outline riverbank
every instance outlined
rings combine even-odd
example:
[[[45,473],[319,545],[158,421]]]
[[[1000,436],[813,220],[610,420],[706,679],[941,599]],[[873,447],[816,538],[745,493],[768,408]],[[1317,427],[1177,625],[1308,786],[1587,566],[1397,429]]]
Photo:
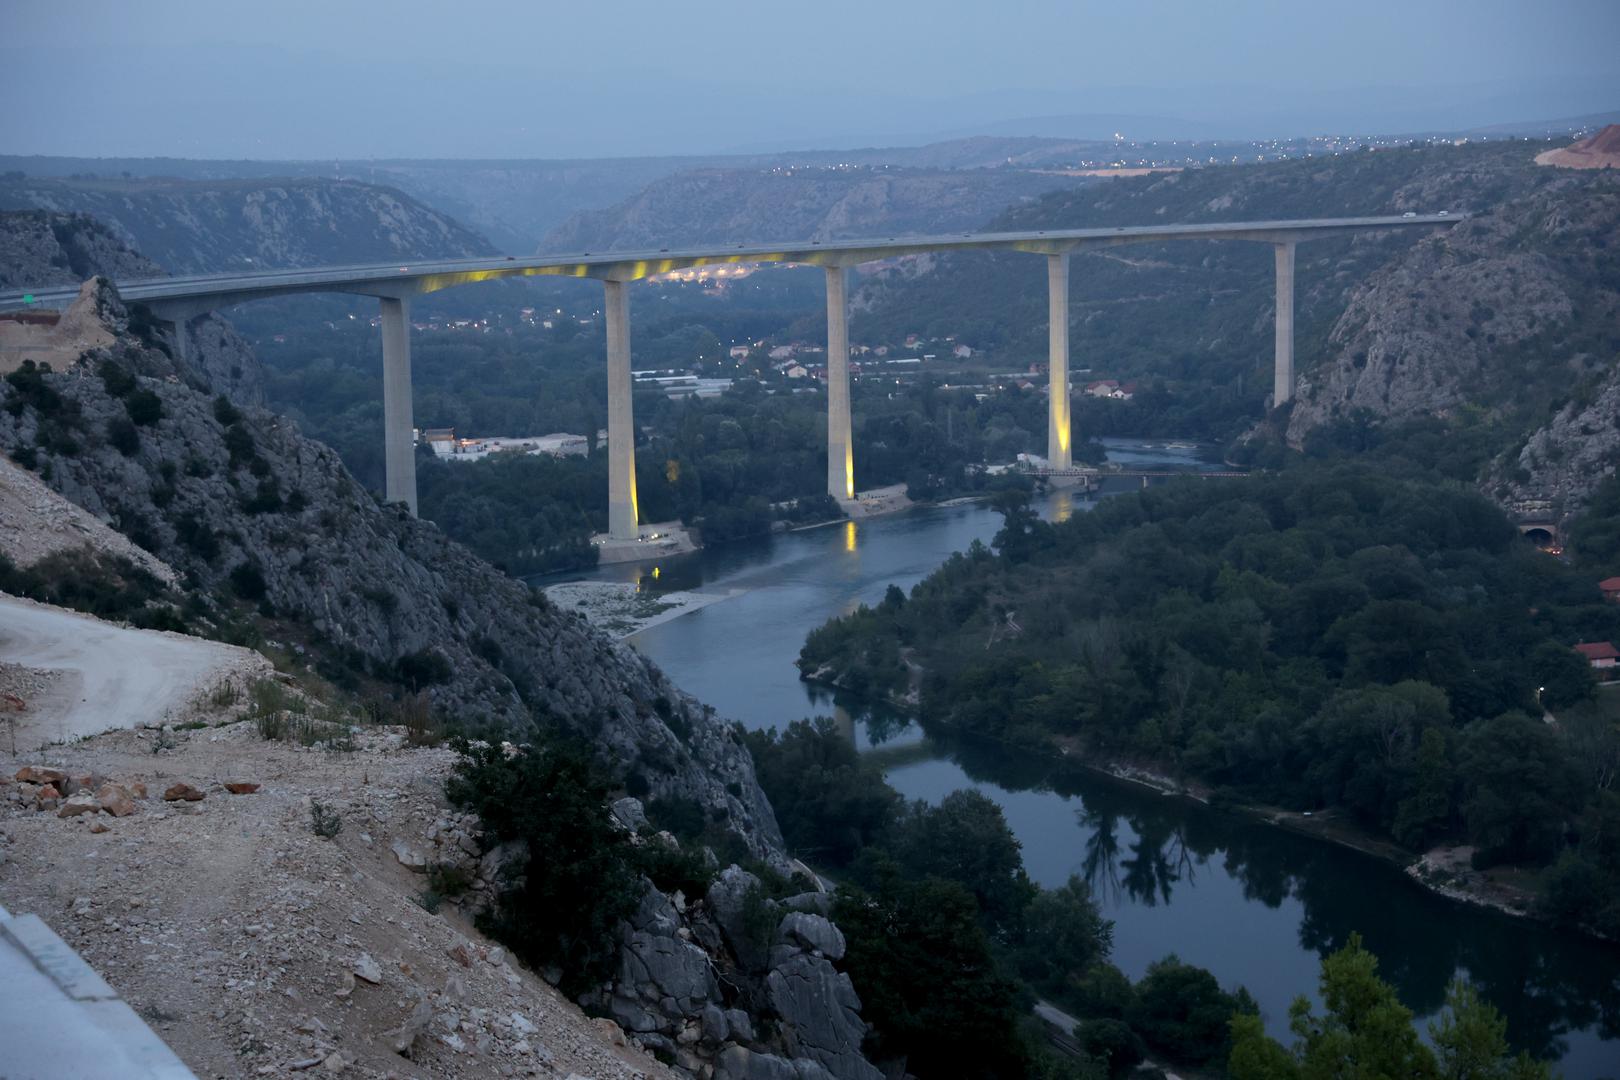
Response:
[[[660,594],[644,592],[635,584],[610,582],[578,581],[547,586],[542,591],[559,609],[575,612],[616,640],[622,640],[648,628],[741,594],[746,590],[735,589],[719,594],[678,591]]]
[[[1086,752],[1078,739],[1052,736],[1044,747],[1018,744],[1020,754],[1038,754],[1054,765],[1073,768],[1199,804],[1363,854],[1397,868],[1417,886],[1452,901],[1539,923],[1547,923],[1535,910],[1536,897],[1530,872],[1514,867],[1497,867],[1484,871],[1473,868],[1471,846],[1438,847],[1420,855],[1365,830],[1341,810],[1299,811],[1268,804],[1242,801],[1224,797],[1206,783],[1176,779],[1163,763],[1098,758]],[[916,696],[888,694],[882,704],[920,723]],[[802,676],[806,682],[849,691],[838,684],[829,666]]]

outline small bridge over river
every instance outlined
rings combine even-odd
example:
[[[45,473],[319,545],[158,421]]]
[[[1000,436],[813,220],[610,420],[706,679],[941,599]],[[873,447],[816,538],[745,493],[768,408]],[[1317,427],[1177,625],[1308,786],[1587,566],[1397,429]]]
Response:
[[[255,300],[302,293],[350,293],[378,298],[381,313],[385,442],[385,497],[417,510],[411,386],[409,301],[417,295],[476,282],[528,276],[595,278],[604,282],[608,386],[609,536],[620,541],[640,538],[636,493],[628,283],[679,269],[721,264],[785,263],[821,266],[826,272],[828,387],[827,491],[836,500],[851,501],[855,496],[847,322],[849,269],[864,263],[927,252],[974,250],[1018,251],[1045,257],[1048,269],[1049,351],[1048,462],[1054,475],[1071,470],[1069,354],[1069,263],[1072,253],[1120,245],[1177,241],[1240,241],[1272,245],[1275,257],[1274,405],[1283,405],[1294,396],[1294,289],[1296,245],[1310,240],[1381,231],[1448,228],[1466,216],[1445,214],[1212,223],[887,238],[765,246],[741,244],[677,250],[438,261],[116,281],[121,296],[168,325],[174,350],[186,354],[190,322],[213,311]],[[77,296],[76,288],[43,287],[0,292],[0,311],[64,308]]]

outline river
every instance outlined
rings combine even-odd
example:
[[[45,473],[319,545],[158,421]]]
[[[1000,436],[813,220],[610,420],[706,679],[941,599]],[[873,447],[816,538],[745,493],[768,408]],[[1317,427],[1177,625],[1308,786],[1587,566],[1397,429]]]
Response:
[[[1106,916],[1115,922],[1113,961],[1133,979],[1169,952],[1212,971],[1226,987],[1244,985],[1261,1005],[1269,1032],[1288,1043],[1287,1010],[1295,995],[1314,994],[1320,958],[1358,931],[1380,959],[1380,971],[1421,1018],[1438,1012],[1451,979],[1465,976],[1507,1016],[1514,1046],[1560,1062],[1566,1080],[1620,1077],[1620,949],[1447,901],[1420,888],[1397,869],[1372,857],[1093,774],[1001,756],[993,751],[929,744],[905,719],[840,702],[800,681],[794,662],[806,634],[829,618],[878,601],[891,582],[907,590],[954,552],[993,537],[1001,517],[979,503],[911,510],[858,523],[849,522],[706,550],[658,565],[601,567],[592,578],[639,582],[650,590],[744,591],[628,639],[686,691],[750,727],[778,726],[805,715],[838,715],[862,747],[882,755],[890,784],[908,797],[936,801],[955,789],[974,787],[999,803],[1019,841],[1030,877],[1044,886],[1058,886],[1073,873],[1089,879]],[[1186,448],[1107,439],[1111,462],[1192,467],[1198,462]],[[1041,500],[1042,513],[1055,518],[1090,508],[1088,499],[1060,491]]]

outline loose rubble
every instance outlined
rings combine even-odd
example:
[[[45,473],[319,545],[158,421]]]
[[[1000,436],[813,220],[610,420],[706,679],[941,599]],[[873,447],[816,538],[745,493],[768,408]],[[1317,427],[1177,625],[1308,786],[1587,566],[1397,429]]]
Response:
[[[251,722],[164,733],[173,746],[154,756],[150,731],[116,731],[21,759],[0,749],[0,903],[15,913],[35,912],[97,969],[199,1076],[520,1077],[650,1080],[674,1075],[641,1047],[609,1043],[579,1008],[472,928],[470,902],[429,913],[419,902],[425,878],[400,866],[390,846],[399,838],[439,860],[451,848],[494,874],[501,858],[478,858],[477,823],[446,811],[441,790],[454,755],[446,749],[409,749],[400,728],[364,729],[349,753],[260,740]],[[343,816],[346,826],[335,838],[319,839],[309,828],[312,796]],[[164,799],[178,787],[199,796]],[[226,785],[256,790],[237,796]],[[488,874],[473,891],[488,891]]]

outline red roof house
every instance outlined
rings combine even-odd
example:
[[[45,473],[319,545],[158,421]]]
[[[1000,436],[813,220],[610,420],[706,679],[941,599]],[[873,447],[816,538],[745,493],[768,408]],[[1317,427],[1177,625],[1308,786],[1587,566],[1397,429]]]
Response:
[[[1599,582],[1598,586],[1604,598],[1611,601],[1620,602],[1620,576],[1615,576]]]
[[[1620,652],[1610,641],[1577,643],[1573,648],[1589,661],[1592,668],[1614,668],[1620,659]]]

